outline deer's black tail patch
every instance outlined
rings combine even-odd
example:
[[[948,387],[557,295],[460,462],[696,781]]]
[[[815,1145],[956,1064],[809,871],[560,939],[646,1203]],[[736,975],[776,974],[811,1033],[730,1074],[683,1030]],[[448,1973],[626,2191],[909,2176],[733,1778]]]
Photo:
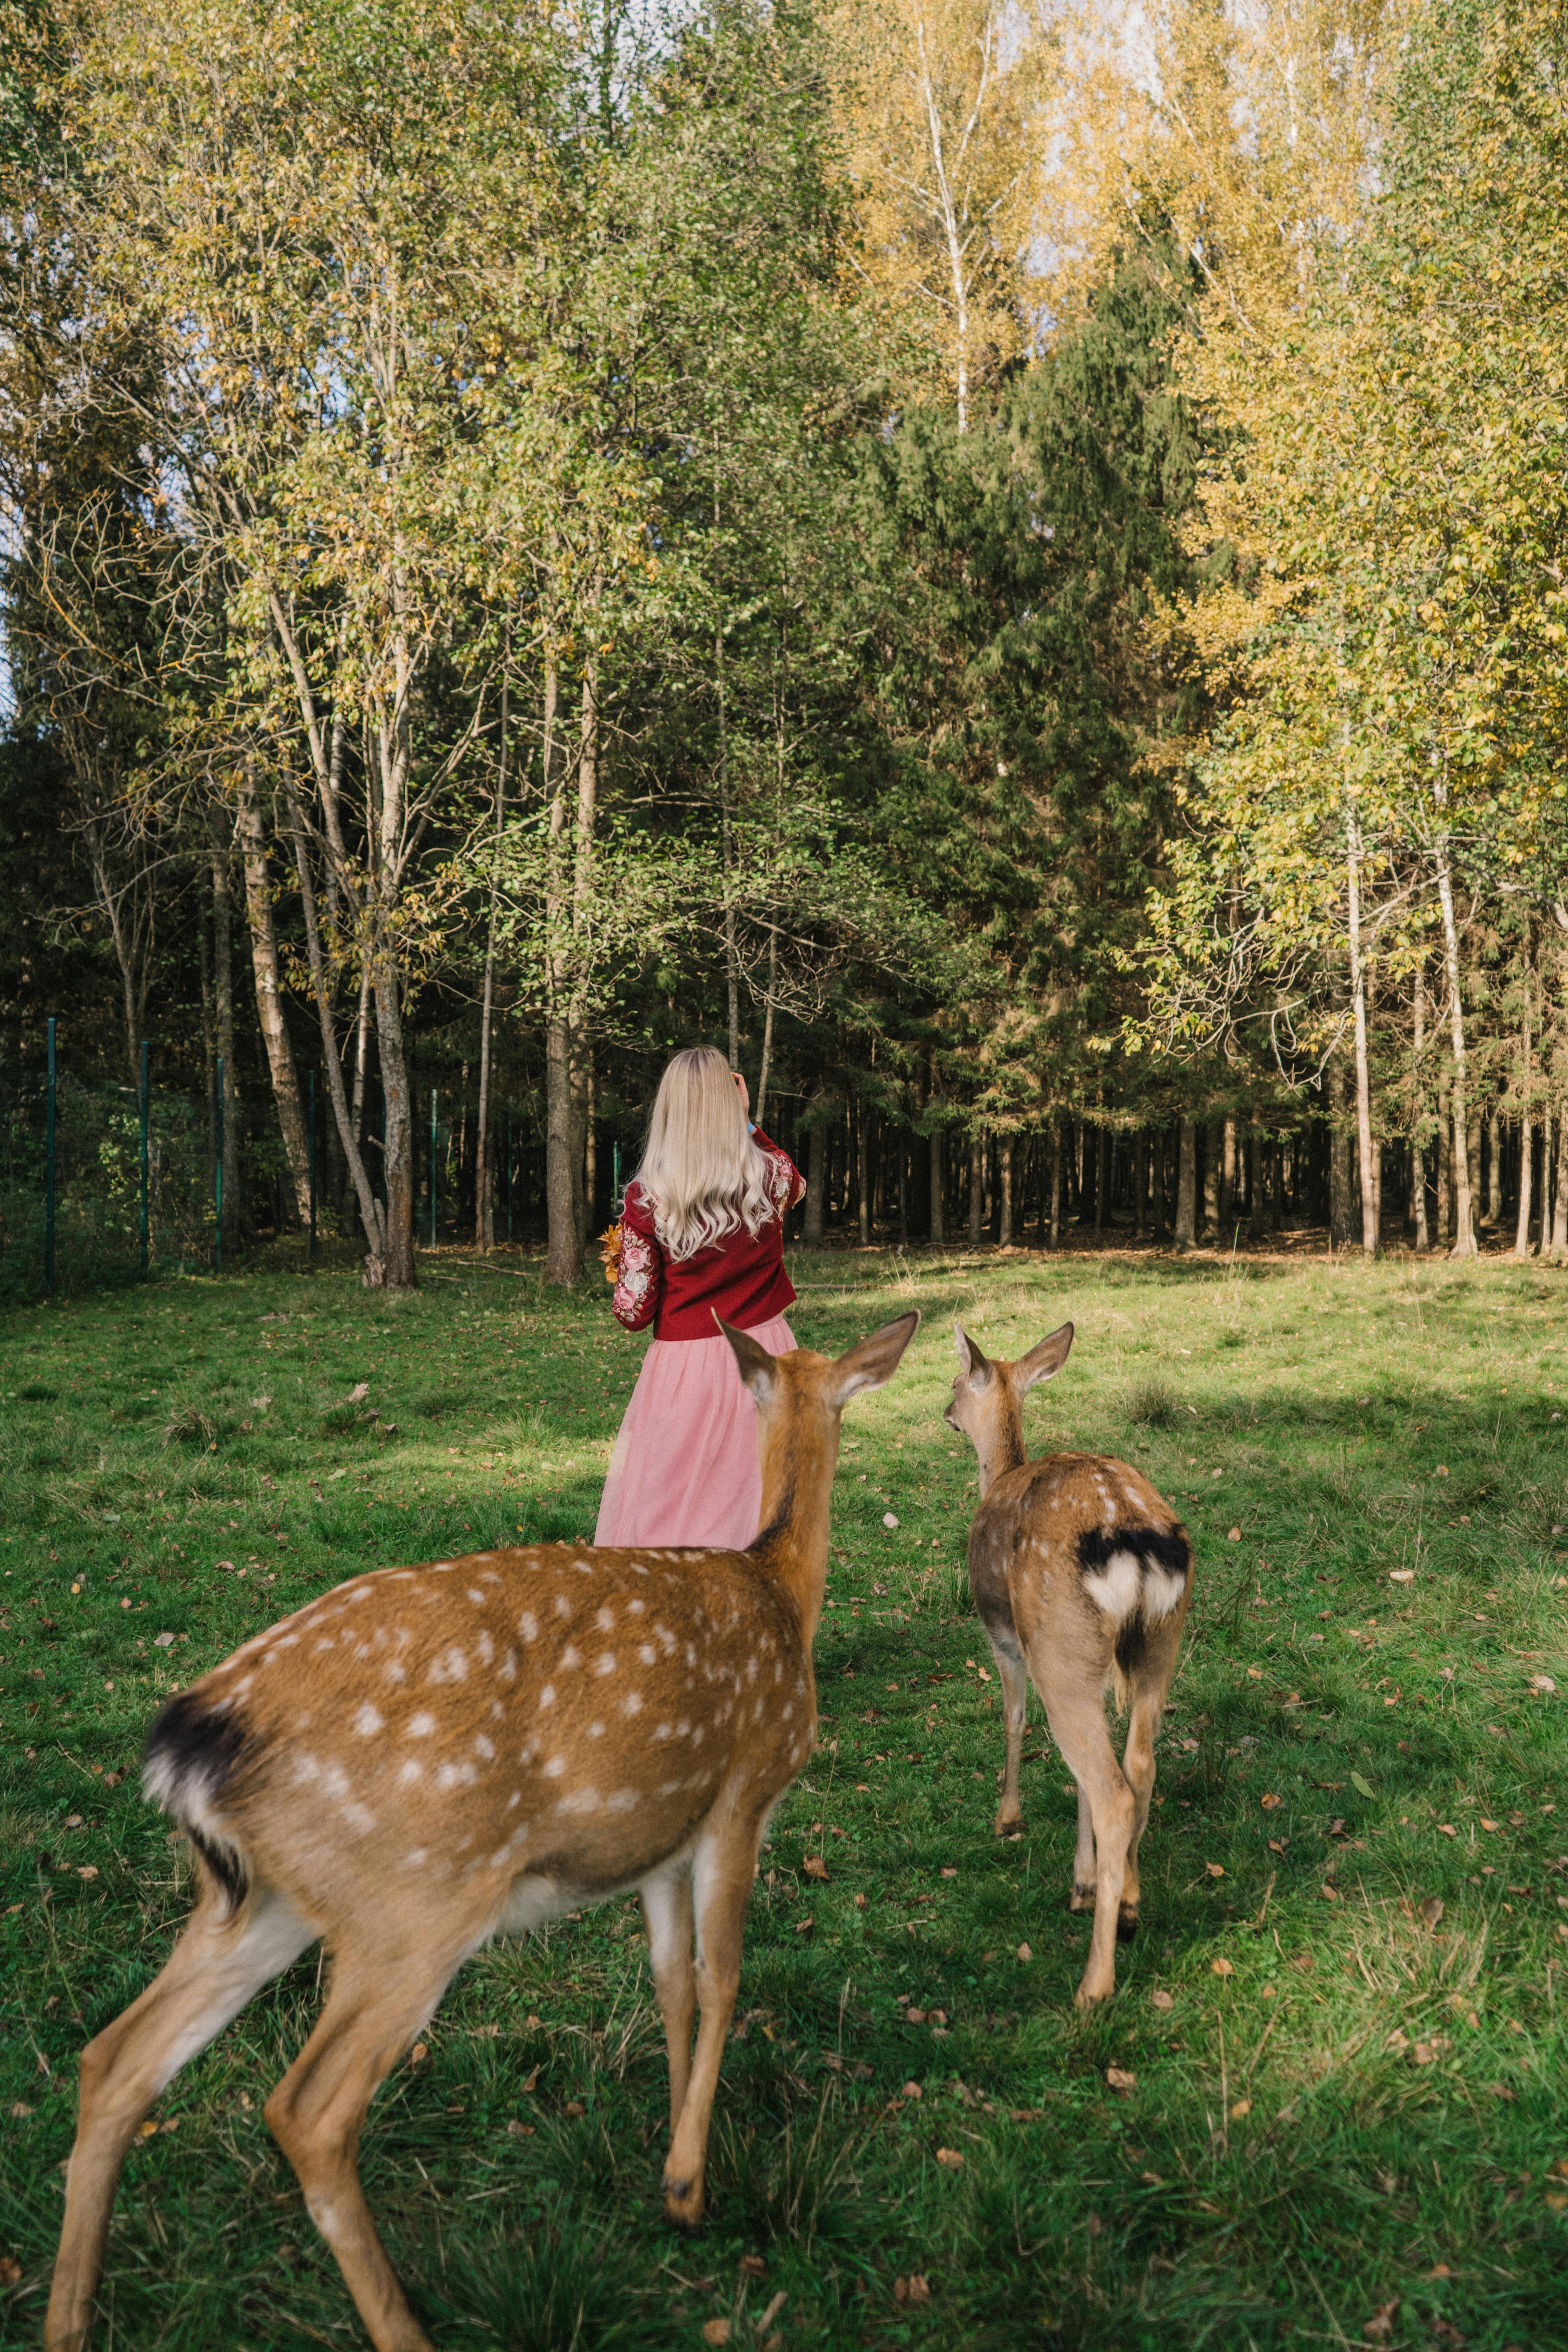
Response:
[[[190,1690],[174,1696],[163,1708],[149,1732],[143,1761],[144,1791],[181,1827],[227,1897],[230,1908],[237,1907],[248,1889],[249,1874],[245,1854],[223,1815],[223,1801],[249,1758],[253,1744],[242,1721],[228,1710],[215,1707],[205,1695]]]

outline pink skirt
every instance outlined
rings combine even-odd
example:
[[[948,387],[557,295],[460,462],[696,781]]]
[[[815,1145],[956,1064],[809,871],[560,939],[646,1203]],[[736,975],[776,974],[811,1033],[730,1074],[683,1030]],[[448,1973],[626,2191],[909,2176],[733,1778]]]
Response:
[[[729,1342],[717,1333],[712,1339],[650,1342],[617,1438],[601,1503],[595,1539],[600,1545],[745,1549],[759,1532],[761,1493],[756,1403],[741,1379]],[[774,1356],[794,1351],[797,1344],[784,1318],[777,1317],[753,1328],[749,1336]]]

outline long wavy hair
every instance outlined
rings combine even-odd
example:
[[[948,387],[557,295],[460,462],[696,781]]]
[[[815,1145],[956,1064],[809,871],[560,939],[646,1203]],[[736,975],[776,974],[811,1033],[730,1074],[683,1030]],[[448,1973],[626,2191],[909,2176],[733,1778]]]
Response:
[[[669,1259],[680,1261],[744,1227],[753,1239],[778,1212],[768,1185],[768,1160],[752,1138],[735,1080],[722,1054],[711,1047],[697,1047],[676,1054],[662,1076],[651,1112],[647,1141],[637,1181],[652,1206],[658,1240]]]

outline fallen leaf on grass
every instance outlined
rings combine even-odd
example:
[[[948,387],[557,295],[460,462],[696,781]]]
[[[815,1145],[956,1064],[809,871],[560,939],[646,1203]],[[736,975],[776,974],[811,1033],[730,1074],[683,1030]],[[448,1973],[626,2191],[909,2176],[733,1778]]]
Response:
[[[1435,1931],[1444,1916],[1445,1905],[1442,1899],[1434,1895],[1424,1899],[1419,1907],[1419,1916],[1428,1928]]]
[[[1033,1957],[1032,1948],[1026,1942],[1020,1944],[1016,1950],[1016,1958],[1021,1962],[1026,1964],[1032,1961]]]
[[[882,1523],[886,1528],[896,1529],[900,1527],[900,1521],[896,1515],[890,1512],[884,1512]]]
[[[1173,2008],[1173,1995],[1167,1990],[1161,1989],[1154,1989],[1150,1995],[1152,2004],[1157,2011],[1169,2011]]]
[[[809,1915],[795,1924],[795,1933],[798,1936],[806,1935],[814,1930],[815,1922],[813,1916]]]
[[[955,2170],[962,2168],[964,2162],[963,2155],[958,2151],[940,2147],[936,2151],[936,2161],[945,2168]]]
[[[369,1393],[369,1382],[362,1381],[352,1389],[346,1401],[350,1404],[355,1404],[364,1402]]]
[[[894,2299],[900,2305],[923,2305],[930,2301],[930,2288],[927,2277],[921,2273],[911,2273],[908,2277],[900,2276],[894,2281]]]
[[[1357,1771],[1352,1770],[1350,1775],[1351,1783],[1363,1797],[1372,1800],[1375,1798],[1375,1791],[1368,1781]]]
[[[1405,1583],[1414,1580],[1415,1572],[1408,1568],[1390,1572],[1390,1580]]]
[[[702,2341],[709,2346],[721,2347],[728,2345],[731,2339],[732,2326],[731,2320],[725,2317],[716,2317],[706,2322],[702,2330]]]
[[[1242,1533],[1238,1526],[1231,1528],[1228,1533],[1228,1540],[1232,1542],[1239,1542],[1242,1538]]]
[[[172,1632],[162,1632],[153,1637],[153,1646],[161,1648],[167,1648],[172,1646],[175,1637]]]
[[[1448,2037],[1437,2033],[1428,2041],[1417,2041],[1413,2047],[1414,2062],[1418,2065],[1431,2064],[1450,2046]]]
[[[580,2119],[585,2116],[586,2110],[584,2103],[575,2099],[570,2099],[564,2103],[562,2112],[569,2119]]]
[[[921,2084],[911,2079],[902,2085],[900,2095],[906,2099],[920,2100],[923,2098],[923,2090]]]
[[[746,2253],[740,2258],[739,2269],[742,2275],[755,2279],[761,2279],[766,2275],[766,2260],[756,2253]]]
[[[858,1911],[865,1911],[868,1906],[868,1898],[862,1893],[858,1892],[853,1898],[854,1907]]]
[[[1390,2342],[1393,2335],[1395,2316],[1399,2306],[1396,2299],[1379,2308],[1363,2326],[1362,2335],[1364,2341],[1374,2344]]]
[[[531,2137],[536,2135],[536,2126],[530,2123],[526,2123],[518,2118],[511,2118],[506,2126],[508,2137]]]
[[[84,1881],[93,1881],[99,1874],[97,1867],[93,1865],[79,1865],[76,1874]]]
[[[1440,1823],[1436,1825],[1438,1834],[1439,1833],[1451,1838],[1456,1837],[1458,1833],[1454,1825]]]
[[[1268,1843],[1268,1851],[1282,1857],[1285,1853],[1289,1841],[1275,1839],[1269,1839]]]
[[[1221,1878],[1226,1874],[1224,1866],[1211,1861],[1205,1865],[1206,1874],[1216,1879]]]
[[[1119,2094],[1126,2094],[1136,2088],[1137,2079],[1135,2073],[1113,2066],[1106,2069],[1106,2081],[1111,2090]]]
[[[31,2115],[33,2111],[30,2105],[24,2102],[18,2101],[12,2104],[8,2112],[13,2119],[24,2119]]]
[[[10,2286],[19,2282],[23,2274],[23,2269],[20,2261],[14,2256],[0,2257],[0,2286]]]
[[[1229,2109],[1229,2116],[1231,2120],[1240,2120],[1251,2112],[1251,2103],[1249,2099],[1244,2098],[1233,2102]]]
[[[410,2053],[411,2063],[417,2064],[423,2063],[428,2055],[427,2045],[422,2042],[416,2042]]]
[[[1534,1674],[1529,1679],[1529,1688],[1540,1695],[1552,1695],[1555,1693],[1556,1684],[1552,1676],[1542,1674]]]
[[[1479,1821],[1479,1826],[1484,1832],[1496,1832],[1501,1825],[1496,1821],[1481,1817]]]
[[[1261,1799],[1261,1806],[1266,1811],[1279,1809],[1284,1801],[1281,1796],[1272,1792],[1265,1792]]]
[[[1225,1958],[1217,1958],[1211,1964],[1213,1973],[1226,1979],[1234,1973],[1234,1964]]]
[[[821,1855],[810,1854],[805,1857],[803,1867],[805,1875],[816,1880],[826,1882],[828,1875],[825,1861]]]
[[[1322,1899],[1331,1902],[1336,1902],[1342,1899],[1339,1891],[1330,1884],[1324,1882],[1320,1890]]]

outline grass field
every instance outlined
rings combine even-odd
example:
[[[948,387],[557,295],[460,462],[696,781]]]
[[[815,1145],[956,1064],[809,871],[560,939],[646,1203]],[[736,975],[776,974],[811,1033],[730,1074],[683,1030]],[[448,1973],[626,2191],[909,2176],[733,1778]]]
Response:
[[[394,2258],[439,2345],[540,2352],[731,2342],[736,2347],[1474,2347],[1568,2346],[1568,1793],[1562,1786],[1568,1685],[1568,1276],[1507,1265],[875,1255],[801,1257],[798,1337],[833,1350],[912,1303],[927,1319],[895,1383],[848,1410],[818,1666],[822,1744],[773,1819],[716,2112],[708,2226],[681,2242],[658,2219],[666,2074],[635,1906],[618,1902],[475,1961],[371,2111],[363,2169]],[[346,1265],[191,1280],[0,1318],[0,1747],[4,1832],[0,2342],[37,2342],[57,2231],[79,2047],[161,1965],[189,1889],[184,1850],[137,1792],[139,1745],[159,1698],[310,1595],[361,1570],[587,1529],[639,1348],[613,1324],[603,1288],[561,1299],[529,1256],[439,1259],[416,1297],[367,1295]],[[1136,1462],[1181,1511],[1196,1542],[1198,1585],[1144,1853],[1142,1926],[1107,2010],[1074,2013],[1086,1927],[1066,1913],[1076,1810],[1033,1707],[1021,1841],[993,1842],[1001,1710],[963,1574],[973,1458],[944,1425],[956,1312],[991,1353],[1012,1354],[1070,1315],[1079,1336],[1067,1370],[1027,1406],[1031,1441],[1111,1451]],[[359,2324],[259,2112],[315,2011],[320,1965],[310,1954],[170,2088],[121,2182],[98,2341],[113,2352],[357,2346]]]

